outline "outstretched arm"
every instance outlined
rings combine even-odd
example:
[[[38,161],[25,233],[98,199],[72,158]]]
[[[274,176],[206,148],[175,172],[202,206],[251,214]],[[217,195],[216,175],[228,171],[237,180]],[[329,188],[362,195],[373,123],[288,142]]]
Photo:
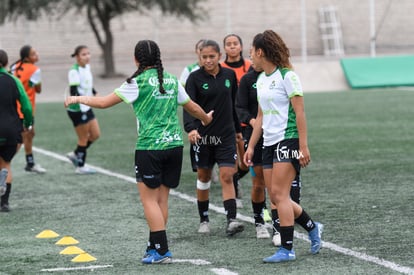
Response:
[[[111,93],[111,94],[104,96],[70,96],[66,98],[64,103],[65,107],[66,107],[71,104],[76,104],[78,103],[90,106],[90,107],[103,109],[106,108],[110,107],[119,103],[122,102],[121,98],[116,95],[115,93]]]
[[[214,111],[210,111],[210,112],[206,114],[202,108],[196,103],[194,101],[190,100],[185,104],[183,106],[184,109],[192,116],[202,121],[202,124],[205,126],[211,123],[213,116],[212,116]]]

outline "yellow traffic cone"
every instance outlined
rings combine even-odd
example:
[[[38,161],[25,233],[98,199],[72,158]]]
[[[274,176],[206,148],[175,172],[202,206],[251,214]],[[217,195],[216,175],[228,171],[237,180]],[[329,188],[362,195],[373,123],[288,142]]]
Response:
[[[37,237],[35,238],[55,238],[59,236],[59,234],[51,230],[44,230],[35,236]]]
[[[77,244],[80,242],[78,241],[72,237],[70,236],[65,236],[55,243],[57,245],[72,245]]]
[[[68,255],[79,254],[85,253],[85,251],[80,248],[76,246],[69,246],[67,247],[58,254]]]
[[[87,253],[83,253],[81,254],[80,254],[71,260],[73,262],[88,262],[94,261],[98,260],[94,257]]]

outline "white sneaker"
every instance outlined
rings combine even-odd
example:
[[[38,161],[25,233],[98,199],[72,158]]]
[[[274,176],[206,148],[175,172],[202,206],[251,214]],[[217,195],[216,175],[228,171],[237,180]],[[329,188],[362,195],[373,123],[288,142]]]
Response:
[[[235,235],[235,234],[243,231],[244,229],[244,224],[234,219],[230,219],[227,226],[226,231],[227,236],[231,236]]]
[[[273,235],[272,240],[273,245],[278,247],[281,246],[281,238],[280,233],[276,231]]]
[[[243,208],[243,203],[241,199],[236,198],[236,208],[240,209]]]
[[[67,152],[66,156],[72,163],[76,168],[78,165],[78,160],[76,154],[72,151],[68,153]]]
[[[41,174],[45,173],[46,171],[46,169],[45,169],[38,164],[36,164],[32,167],[26,166],[25,169],[25,171],[38,173]]]
[[[6,183],[8,172],[9,171],[5,168],[4,168],[0,170],[0,196],[4,195],[7,189],[7,185]]]
[[[270,234],[266,228],[267,227],[263,224],[257,224],[256,227],[256,235],[257,239],[266,239],[270,238]]]
[[[93,169],[86,166],[82,166],[84,167],[77,167],[75,171],[78,174],[84,174],[82,175],[89,174],[95,174],[96,172],[97,171]]]
[[[198,233],[205,234],[209,234],[210,232],[210,227],[209,222],[205,221],[203,222],[201,222],[199,226]]]

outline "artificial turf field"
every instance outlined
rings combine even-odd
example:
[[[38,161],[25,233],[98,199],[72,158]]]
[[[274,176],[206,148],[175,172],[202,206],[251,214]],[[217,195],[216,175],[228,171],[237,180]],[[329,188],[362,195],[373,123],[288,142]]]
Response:
[[[263,264],[261,259],[276,252],[269,240],[257,240],[251,218],[251,206],[249,198],[250,176],[242,180],[244,208],[239,210],[240,217],[246,222],[245,231],[231,239],[225,236],[225,217],[222,213],[221,190],[219,184],[212,185],[210,219],[213,232],[208,236],[198,235],[198,213],[194,201],[196,176],[190,169],[187,145],[185,150],[181,184],[171,196],[168,229],[169,244],[175,263],[167,265],[143,266],[139,261],[145,250],[148,231],[134,181],[134,169],[133,156],[136,132],[134,114],[128,105],[122,104],[107,110],[95,110],[102,130],[101,138],[88,151],[87,164],[106,169],[95,175],[82,176],[74,174],[74,166],[65,160],[64,154],[74,148],[77,139],[61,102],[38,104],[36,117],[35,160],[48,170],[45,175],[35,175],[24,172],[24,157],[21,151],[13,161],[14,182],[10,199],[11,213],[0,213],[0,274],[35,274],[58,273],[83,274],[91,272],[98,274],[353,274],[414,274],[413,194],[414,170],[414,91],[406,89],[385,89],[305,94],[309,141],[312,160],[311,165],[303,170],[302,205],[313,218],[326,226],[323,237],[325,246],[317,256],[311,255],[304,231],[298,227],[295,241],[296,261],[282,264]],[[59,255],[65,247],[54,244],[65,235],[71,236],[80,242],[76,245],[97,259],[92,262],[76,263],[70,262],[76,255]],[[61,235],[52,239],[37,239],[36,235],[47,228]]]

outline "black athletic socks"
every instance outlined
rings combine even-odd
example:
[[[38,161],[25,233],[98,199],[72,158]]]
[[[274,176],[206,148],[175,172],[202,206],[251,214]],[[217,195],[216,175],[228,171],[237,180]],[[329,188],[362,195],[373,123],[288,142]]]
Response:
[[[78,145],[75,151],[76,156],[78,160],[78,167],[83,167],[85,164],[86,156],[86,152],[87,146],[82,146]]]
[[[223,202],[223,203],[227,218],[227,220],[234,219],[236,218],[237,211],[236,206],[236,200],[234,199],[229,199],[224,201]]]
[[[262,224],[264,224],[263,214],[263,210],[265,206],[265,201],[264,201],[260,203],[256,203],[252,201],[253,214],[254,214],[255,225]]]
[[[93,141],[88,141],[86,146],[86,150],[87,149],[92,145]]]
[[[35,163],[34,164],[34,159],[33,154],[28,154],[27,156],[26,154],[26,159],[27,167],[31,168],[33,167]]]
[[[168,245],[166,231],[164,230],[160,230],[162,231],[150,232],[150,239],[158,253],[161,255],[165,255],[168,251]]]
[[[281,243],[282,247],[288,250],[292,250],[293,246],[294,227],[295,226],[281,226],[279,229],[280,234],[281,238]]]
[[[310,232],[315,226],[315,224],[308,214],[302,209],[302,212],[300,216],[296,219],[295,218],[295,222],[302,226],[307,232]]]
[[[205,201],[197,201],[197,203],[200,219],[200,223],[205,222],[209,222],[208,212],[209,206],[209,200]]]
[[[281,232],[280,231],[280,223],[277,209],[272,209],[271,211],[272,223],[273,229],[273,233],[275,233],[275,231]]]
[[[299,204],[300,204],[301,194],[301,179],[300,175],[296,175],[295,179],[292,181],[290,193],[291,199],[295,202]]]
[[[249,171],[250,170],[243,170],[239,167],[238,166],[238,170],[233,176],[233,183],[235,190],[236,194],[236,198],[240,198],[241,196],[240,192],[239,191],[240,186],[239,185],[239,180],[243,178]]]
[[[11,192],[11,183],[6,183],[6,191],[0,198],[0,211],[5,212],[6,212],[10,211],[9,204],[9,196]]]

